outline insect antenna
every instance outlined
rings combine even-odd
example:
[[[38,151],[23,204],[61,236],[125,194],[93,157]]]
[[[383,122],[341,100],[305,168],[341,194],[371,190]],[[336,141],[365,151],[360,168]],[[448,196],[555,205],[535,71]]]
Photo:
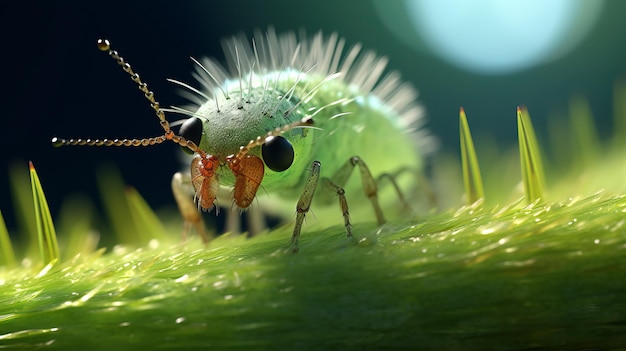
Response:
[[[242,160],[253,148],[263,145],[267,139],[273,136],[277,136],[292,129],[297,128],[315,128],[313,126],[314,122],[312,116],[306,116],[299,120],[291,123],[281,127],[276,128],[270,131],[264,136],[259,136],[255,139],[249,141],[247,145],[241,146],[239,151],[237,154],[233,155],[232,160],[236,160],[233,162],[238,162]]]
[[[79,146],[124,146],[128,147],[145,146],[149,146],[162,143],[167,140],[170,140],[197,153],[204,155],[205,153],[194,143],[175,133],[170,127],[170,125],[165,116],[164,110],[160,108],[159,102],[155,100],[154,93],[148,89],[147,84],[141,80],[139,74],[133,71],[130,64],[125,61],[116,51],[112,49],[109,41],[105,39],[99,39],[97,43],[98,48],[103,52],[107,52],[110,57],[114,59],[117,63],[130,77],[132,81],[136,83],[140,91],[144,92],[144,96],[149,102],[151,107],[159,119],[159,123],[165,132],[165,134],[154,137],[135,139],[65,139],[53,137],[51,141],[54,147],[58,147],[66,145]]]

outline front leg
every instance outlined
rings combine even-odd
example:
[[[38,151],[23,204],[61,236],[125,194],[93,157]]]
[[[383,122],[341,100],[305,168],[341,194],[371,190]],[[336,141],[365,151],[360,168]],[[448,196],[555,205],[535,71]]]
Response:
[[[311,172],[305,183],[303,192],[298,201],[296,207],[296,219],[293,232],[291,239],[290,246],[291,251],[295,253],[299,251],[299,239],[304,219],[309,210],[317,185],[319,181],[321,165],[319,161],[314,161],[312,165]]]
[[[200,236],[205,245],[213,238],[208,235],[198,207],[194,202],[190,194],[191,180],[189,173],[185,175],[180,172],[178,172],[173,175],[171,183],[172,191],[180,212],[184,220],[183,237],[185,239],[189,230],[193,227]]]
[[[298,244],[303,222],[309,210],[320,176],[320,171],[321,165],[319,161],[314,161],[312,165],[311,172],[306,181],[303,192],[296,206],[296,221],[291,240],[291,251],[295,253],[299,250]],[[346,165],[335,175],[335,179],[323,178],[323,182],[326,187],[334,192],[338,196],[340,208],[342,212],[347,238],[352,238],[352,228],[347,201],[345,195],[345,191],[340,184],[344,184],[351,172],[345,172]],[[373,183],[375,188],[375,183],[370,174],[368,179],[363,182]],[[369,171],[363,162],[364,172],[363,168],[361,173],[365,172],[369,175]],[[353,159],[358,159],[354,157],[347,163],[351,163]],[[376,195],[376,191],[374,188],[374,195]],[[349,170],[350,171],[354,168],[352,166]]]

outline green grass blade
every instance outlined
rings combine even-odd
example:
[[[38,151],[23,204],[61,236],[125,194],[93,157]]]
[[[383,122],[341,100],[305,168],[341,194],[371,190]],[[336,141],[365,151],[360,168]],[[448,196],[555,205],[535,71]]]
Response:
[[[590,107],[586,99],[579,97],[575,97],[570,100],[570,123],[572,127],[572,135],[574,144],[572,146],[575,151],[575,157],[574,161],[579,170],[583,169],[592,164],[599,155],[602,148],[594,122]]]
[[[614,130],[613,139],[614,146],[616,150],[626,150],[626,80],[622,80],[615,83],[613,101],[614,106],[613,107]]]
[[[103,203],[109,222],[116,237],[118,243],[135,246],[144,246],[153,239],[161,240],[168,237],[165,233],[164,228],[158,217],[148,205],[138,192],[133,188],[126,186],[119,172],[114,167],[102,167],[98,173],[98,183]]]
[[[156,215],[136,189],[132,187],[128,187],[126,190],[126,200],[137,231],[137,236],[141,245],[146,245],[153,239],[162,240],[167,239],[168,235],[165,235],[165,230],[161,222]]]
[[[530,204],[543,197],[543,190],[545,181],[539,146],[537,141],[531,121],[527,111],[518,107],[517,111],[518,131],[520,157],[522,177],[527,200]]]
[[[460,108],[460,139],[461,153],[463,176],[466,200],[469,205],[484,197],[483,183],[478,160],[476,154],[474,145],[464,109]]]
[[[17,262],[7,227],[1,211],[0,212],[0,254],[3,256],[0,256],[0,266],[10,267],[15,267]]]
[[[112,231],[116,235],[114,242],[135,246],[141,245],[142,241],[138,234],[142,229],[135,226],[135,221],[131,215],[129,205],[125,195],[126,186],[120,174],[114,167],[108,166],[99,168],[97,180],[100,194],[107,219]]]
[[[11,189],[17,224],[17,232],[22,242],[27,243],[22,247],[16,246],[17,251],[27,258],[37,257],[39,250],[33,200],[32,187],[30,183],[30,177],[28,171],[24,166],[25,162],[15,162],[9,168],[9,180],[11,185]]]
[[[93,229],[94,223],[95,211],[91,199],[85,196],[72,196],[64,201],[56,220],[56,228],[59,235],[59,245],[65,259],[71,259],[77,255],[82,254],[88,254],[96,250],[99,240],[99,233]]]
[[[35,220],[37,227],[37,233],[41,259],[44,264],[48,264],[58,259],[59,257],[59,249],[57,241],[56,233],[45,195],[42,188],[40,181],[32,162],[29,162],[30,175],[35,213]]]
[[[551,171],[556,171],[553,173],[564,172],[572,168],[572,161],[573,157],[572,152],[572,145],[574,142],[571,137],[571,129],[569,125],[567,115],[554,112],[548,117],[547,140],[548,144],[547,147],[550,157]]]

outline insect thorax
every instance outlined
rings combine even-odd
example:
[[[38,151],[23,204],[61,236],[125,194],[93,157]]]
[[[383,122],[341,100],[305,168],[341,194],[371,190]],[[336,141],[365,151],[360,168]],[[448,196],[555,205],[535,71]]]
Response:
[[[285,92],[272,88],[252,88],[241,93],[237,91],[231,91],[229,97],[217,95],[217,105],[215,100],[209,101],[199,107],[196,114],[203,119],[203,133],[200,147],[209,154],[214,156],[221,160],[230,155],[237,153],[241,147],[246,145],[249,141],[265,135],[270,131],[302,118],[304,114],[301,108],[293,108],[296,104],[295,98],[283,98]],[[257,155],[261,151],[254,148],[250,153]]]

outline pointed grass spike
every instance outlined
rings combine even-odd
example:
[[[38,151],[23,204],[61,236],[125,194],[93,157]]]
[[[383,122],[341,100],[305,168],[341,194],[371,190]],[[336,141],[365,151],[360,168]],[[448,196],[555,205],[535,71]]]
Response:
[[[8,231],[1,210],[0,213],[0,267],[3,266],[11,268],[16,266],[16,262],[14,251]]]
[[[626,147],[626,80],[621,80],[615,83],[613,93],[613,116],[614,124],[613,128],[614,132],[613,139],[615,148],[618,150],[624,150]]]
[[[126,200],[128,204],[130,214],[133,219],[137,231],[136,235],[141,245],[147,245],[153,238],[162,241],[167,239],[164,228],[156,213],[150,207],[144,199],[134,187],[127,187],[125,193]]]
[[[543,197],[543,190],[545,181],[543,167],[541,159],[539,147],[527,109],[518,107],[517,110],[518,134],[521,168],[523,183],[528,203],[532,203]]]
[[[59,250],[56,233],[47,202],[38,176],[32,162],[29,162],[29,166],[31,183],[35,214],[35,220],[37,228],[37,234],[41,259],[45,265],[49,264],[59,258]]]
[[[128,245],[139,247],[143,246],[149,243],[151,239],[156,239],[160,240],[168,238],[164,233],[163,225],[158,217],[148,205],[140,194],[133,188],[126,186],[122,176],[116,168],[111,166],[102,166],[98,173],[98,184],[104,208],[112,230],[117,237],[118,242]]]
[[[73,195],[63,201],[62,205],[55,220],[55,226],[63,239],[60,243],[60,252],[62,252],[64,260],[72,259],[80,254],[87,255],[95,252],[98,246],[100,236],[99,231],[94,229],[94,219],[96,216],[95,209],[90,198],[82,195]]]
[[[115,235],[118,242],[125,245],[140,246],[144,243],[138,234],[138,229],[132,216],[125,194],[126,186],[118,170],[112,166],[106,165],[99,168],[97,175],[97,182],[102,203],[103,208],[111,230]]]
[[[573,143],[571,146],[574,150],[576,159],[573,161],[583,169],[592,165],[597,158],[601,153],[602,147],[598,133],[594,123],[592,113],[588,101],[584,98],[579,96],[571,99],[569,105],[570,124],[572,129]]]
[[[480,169],[468,123],[464,110],[461,106],[459,119],[460,127],[460,139],[462,166],[465,192],[465,196],[468,204],[474,203],[484,197],[483,184]]]
[[[15,161],[9,168],[9,176],[11,193],[13,200],[14,210],[17,227],[16,229],[17,237],[23,236],[23,240],[26,245],[22,248],[21,253],[24,257],[33,258],[39,254],[39,250],[37,234],[37,227],[35,218],[32,187],[28,169],[24,167],[25,161]]]

